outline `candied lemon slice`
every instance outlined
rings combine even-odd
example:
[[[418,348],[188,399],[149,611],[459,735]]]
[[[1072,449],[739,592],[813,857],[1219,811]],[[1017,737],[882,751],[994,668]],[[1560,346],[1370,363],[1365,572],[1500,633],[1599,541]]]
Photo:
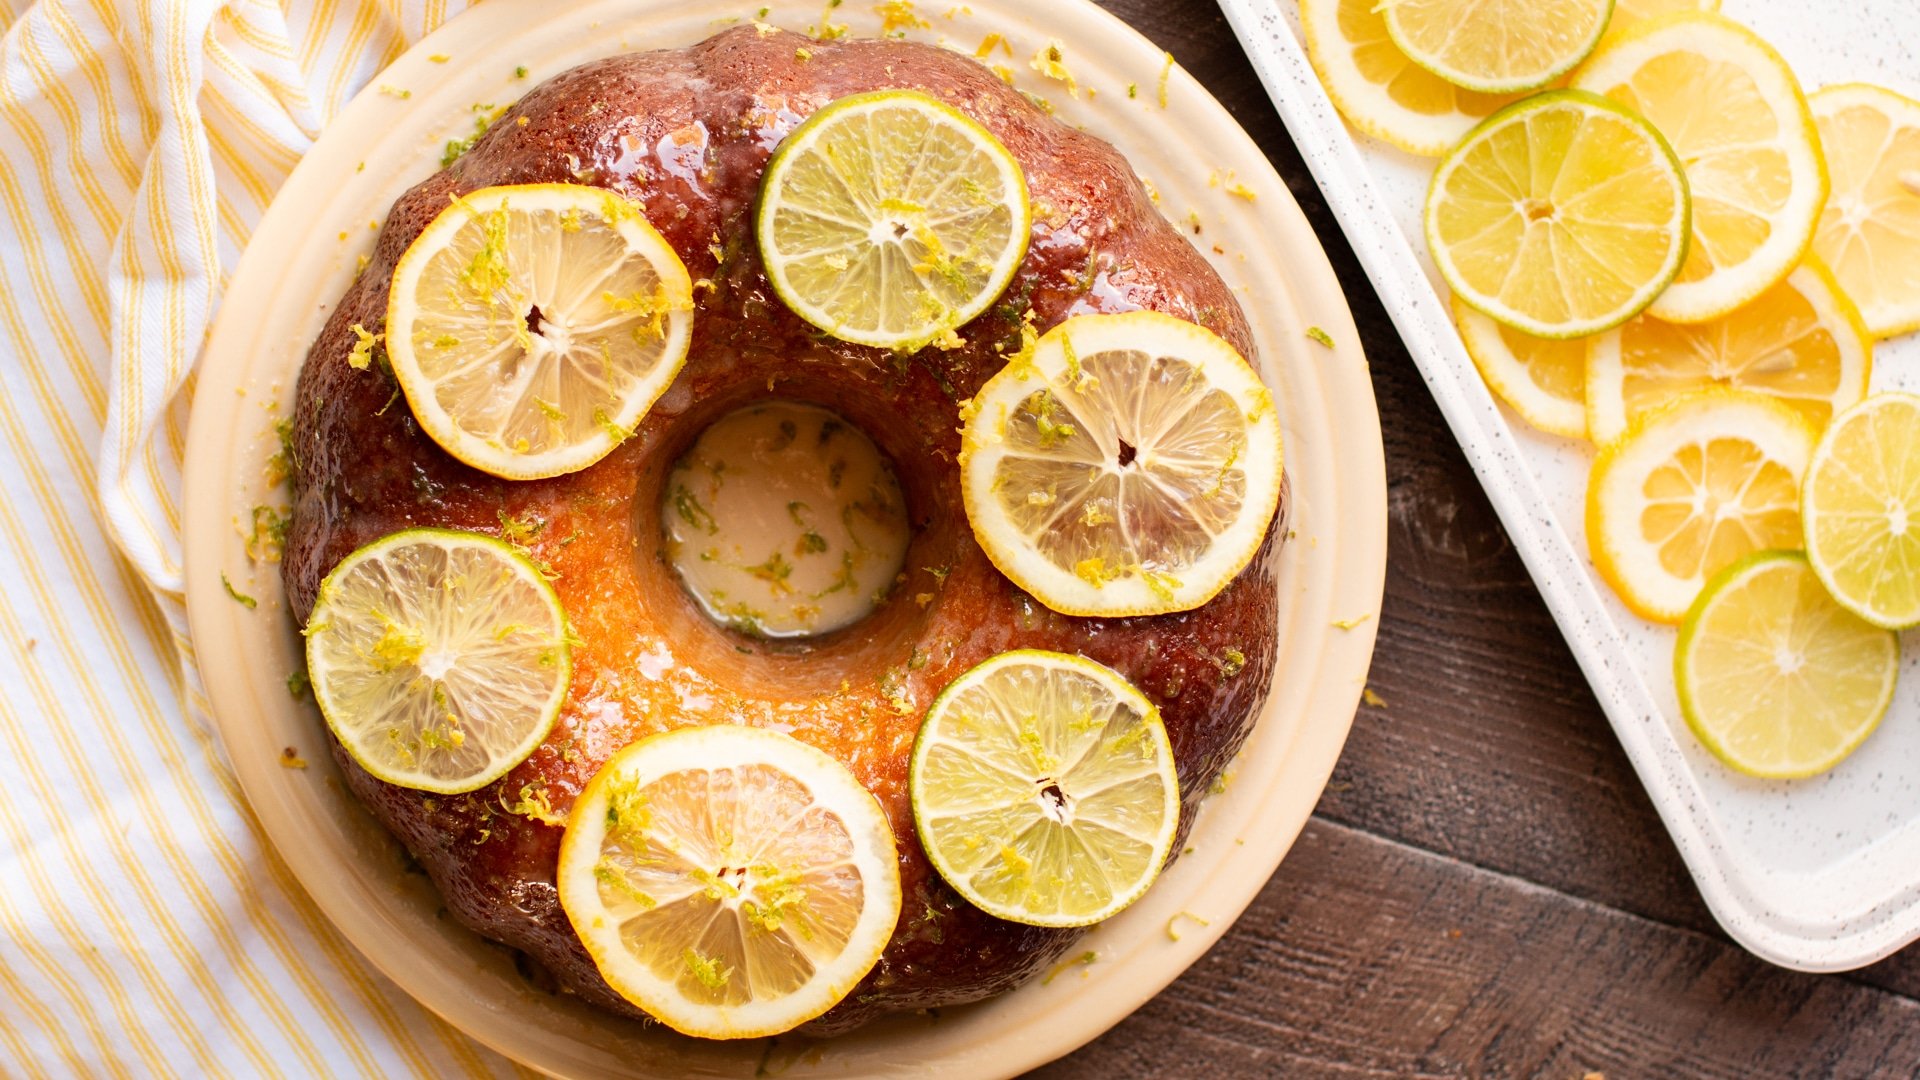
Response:
[[[584,469],[606,455],[628,435],[676,375],[687,355],[692,316],[691,283],[683,262],[629,199],[602,189],[569,183],[487,187],[457,198],[412,242],[394,270],[386,326],[386,348],[396,377],[423,429],[454,458],[508,480],[548,477]]]
[[[1859,401],[1868,388],[1873,346],[1853,307],[1824,268],[1811,259],[1751,302],[1706,323],[1675,324],[1645,314],[1592,340],[1586,389],[1589,427],[1596,442],[1608,442],[1622,434],[1636,417],[1693,390],[1719,384],[1773,395],[1798,409],[1816,429],[1824,428],[1835,413]]]
[[[1204,604],[1229,584],[1257,553],[1277,507],[1282,483],[1281,433],[1272,397],[1235,348],[1202,327],[1161,313],[1077,316],[1056,326],[986,383],[965,410],[962,458],[964,503],[976,539],[999,570],[1049,608],[1070,615],[1139,615],[1185,610]]]
[[[1717,388],[1698,392],[1641,417],[1621,439],[1601,449],[1589,479],[1586,520],[1590,552],[1598,571],[1628,606],[1643,617],[1659,622],[1678,623],[1709,577],[1739,559],[1761,549],[1797,547],[1800,542],[1799,485],[1815,442],[1815,431],[1800,413],[1776,399],[1747,391]]]
[[[1462,301],[1510,327],[1541,337],[1567,338],[1610,328],[1646,308],[1674,276],[1685,253],[1688,213],[1687,183],[1680,163],[1659,133],[1638,116],[1605,99],[1577,91],[1549,91],[1504,108],[1472,131],[1439,165],[1426,199],[1425,232],[1437,269]]]
[[[1873,395],[1835,419],[1815,449],[1802,491],[1806,547],[1812,566],[1840,604],[1874,625],[1900,630],[1920,624],[1920,397],[1899,392]]]
[[[1353,127],[1409,152],[1434,157],[1445,153],[1478,122],[1515,99],[1510,95],[1482,94],[1460,87],[1414,63],[1392,42],[1375,0],[1301,0],[1301,18],[1309,59],[1337,108]]]
[[[1025,256],[1031,222],[1025,178],[1016,159],[988,129],[932,96],[913,91],[885,90],[842,97],[819,110],[784,139],[765,170],[756,211],[756,235],[769,280],[783,303],[808,322],[841,340],[910,352],[937,340],[986,310],[1006,287]]]
[[[1920,329],[1920,102],[1878,86],[1849,84],[1823,88],[1811,96],[1810,104],[1831,174],[1831,190],[1813,242],[1814,250],[1833,270],[1847,294],[1857,303],[1868,331],[1880,338]]]
[[[970,903],[1001,919],[1041,926],[1079,926],[1110,918],[1144,894],[1170,853],[1179,819],[1179,793],[1171,747],[1155,706],[1119,674],[1086,658],[1033,649],[996,655],[956,679],[936,699],[922,725],[911,758],[910,787],[917,832],[936,870]]]
[[[562,906],[607,983],[633,1004],[683,1034],[718,1040],[781,1034],[818,1016],[843,999],[873,967],[890,941],[901,907],[897,846],[886,812],[844,765],[817,749],[776,731],[730,725],[680,729],[641,740],[616,753],[594,776],[572,807],[555,874]]]
[[[1393,0],[1375,6],[1384,10],[1386,26],[1395,44],[1414,62],[1450,82],[1482,93],[1509,93],[1541,88],[1572,69],[1594,49],[1607,27],[1614,0]]]
[[[1500,324],[1454,298],[1453,314],[1467,350],[1488,386],[1531,425],[1548,433],[1569,438],[1586,438],[1587,432],[1585,397],[1587,346],[1586,339],[1567,340],[1536,337]]]
[[[308,672],[314,697],[336,738],[359,765],[384,782],[443,794],[470,791],[490,783],[524,760],[546,737],[563,703],[570,678],[568,631],[561,605],[548,582],[525,557],[492,536],[419,527],[391,534],[350,553],[322,582],[305,631]]]
[[[1669,288],[1652,303],[1651,313],[1670,322],[1711,320],[1749,302],[1788,274],[1808,250],[1828,191],[1828,176],[1805,97],[1786,62],[1751,30],[1717,14],[1700,12],[1670,16],[1641,25],[1595,55],[1574,78],[1576,88],[1607,95],[1641,114],[1663,134],[1684,163],[1692,198],[1692,237],[1685,263]]]
[[[1899,667],[1898,635],[1870,624],[1836,604],[1799,552],[1762,552],[1728,567],[1709,585],[1686,616],[1675,651],[1675,678],[1684,717],[1702,744],[1734,770],[1763,778],[1798,778],[1826,772],[1848,756],[1872,733],[1891,705]]]

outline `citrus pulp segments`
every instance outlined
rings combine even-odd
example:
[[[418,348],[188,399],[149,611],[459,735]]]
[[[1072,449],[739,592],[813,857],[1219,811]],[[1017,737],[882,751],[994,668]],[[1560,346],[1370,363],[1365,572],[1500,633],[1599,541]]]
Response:
[[[555,875],[564,911],[610,987],[674,1030],[697,1037],[733,1039],[777,1035],[824,1013],[860,983],[890,942],[901,907],[897,846],[885,811],[844,765],[821,751],[777,731],[725,724],[672,730],[628,745],[605,763],[574,802]]]
[[[1614,0],[1395,0],[1381,5],[1392,41],[1413,61],[1441,78],[1482,93],[1511,93],[1542,88],[1578,65],[1594,48],[1606,30]]]
[[[1454,298],[1452,306],[1454,319],[1468,353],[1489,388],[1533,427],[1564,438],[1586,439],[1588,431],[1585,398],[1588,339],[1552,339],[1535,337],[1502,325]]]
[[[1872,368],[1872,342],[1849,300],[1823,266],[1812,258],[1751,302],[1705,323],[1668,323],[1647,313],[1591,340],[1586,384],[1587,420],[1594,441],[1603,444],[1621,436],[1635,417],[1693,390],[1719,384],[1768,394],[1798,408],[1818,431],[1836,414],[1865,396]]]
[[[1475,128],[1440,164],[1431,182],[1424,210],[1424,231],[1435,266],[1461,301],[1504,324],[1540,337],[1569,338],[1611,328],[1647,307],[1678,271],[1687,250],[1688,189],[1681,164],[1660,134],[1634,113],[1597,95],[1566,90],[1541,93],[1505,108]]]
[[[1814,571],[1840,604],[1874,626],[1900,630],[1920,624],[1920,397],[1902,393],[1883,393],[1872,396],[1836,418],[1816,447],[1803,486],[1802,507],[1806,547]]]
[[[391,534],[352,552],[322,581],[306,629],[306,660],[313,695],[335,737],[361,767],[388,784],[447,794],[471,791],[494,781],[527,757],[547,737],[566,696],[571,670],[566,619],[552,587],[525,557],[492,536],[418,527]]]
[[[1655,622],[1678,623],[1708,578],[1727,565],[1758,550],[1799,544],[1798,489],[1815,442],[1815,431],[1797,411],[1774,399],[1747,391],[1713,388],[1692,394],[1639,418],[1623,437],[1602,448],[1590,473],[1586,510],[1587,541],[1596,569],[1634,613]]]
[[[1860,308],[1863,321],[1874,336],[1884,338],[1920,329],[1920,102],[1881,87],[1858,83],[1824,87],[1808,99],[1831,175],[1831,191],[1813,242],[1814,251],[1833,269],[1842,287]]]
[[[1178,826],[1180,797],[1170,743],[1155,706],[1119,673],[1083,657],[1038,650],[1022,650],[996,655],[956,679],[934,700],[915,742],[909,772],[917,835],[938,873],[970,903],[1000,918],[1032,925],[1063,927],[1087,925],[1115,915],[1143,895],[1169,856]]]
[[[1415,64],[1393,43],[1373,0],[1301,0],[1301,18],[1309,59],[1329,95],[1347,121],[1362,132],[1416,155],[1439,157],[1484,118],[1515,99],[1510,95],[1486,95],[1462,88]]]
[[[925,346],[984,312],[1005,289],[1024,258],[1032,221],[1027,188],[1019,163],[991,132],[949,105],[917,91],[883,90],[844,97],[817,111],[783,140],[765,169],[755,212],[756,238],[771,285],[784,304],[811,324],[841,340],[905,352]]]
[[[1791,779],[1824,773],[1846,758],[1874,731],[1892,703],[1899,666],[1899,637],[1857,618],[1832,600],[1800,552],[1766,551],[1745,558],[1716,575],[1687,614],[1675,647],[1674,672],[1681,708],[1690,729],[1715,756],[1737,771],[1764,778]]]
[[[1055,612],[1083,616],[1128,616],[1188,610],[1205,604],[1229,584],[1258,552],[1276,510],[1283,481],[1282,439],[1273,400],[1255,372],[1232,346],[1202,327],[1163,313],[1137,312],[1072,317],[1041,336],[1028,357],[1015,357],[970,402],[962,440],[962,492],[970,526],[992,563],[1012,581]]]
[[[485,187],[454,200],[411,244],[395,268],[389,296],[385,346],[396,377],[421,428],[458,460],[505,479],[535,479],[578,471],[603,458],[631,432],[685,363],[692,321],[692,284],[682,261],[631,201],[611,191],[569,183]]]
[[[1591,58],[1574,77],[1573,86],[1618,100],[1653,123],[1685,163],[1692,201],[1692,237],[1687,259],[1670,286],[1651,304],[1650,313],[1672,322],[1695,322],[1716,318],[1751,300],[1790,272],[1808,250],[1828,191],[1828,174],[1805,97],[1790,68],[1774,49],[1742,25],[1712,12],[1693,12],[1652,20],[1630,31]]]

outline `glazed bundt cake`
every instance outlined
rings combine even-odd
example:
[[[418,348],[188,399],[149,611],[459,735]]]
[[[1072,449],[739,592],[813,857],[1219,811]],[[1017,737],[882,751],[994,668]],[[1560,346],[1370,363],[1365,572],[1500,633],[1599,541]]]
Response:
[[[688,48],[622,55],[576,67],[531,89],[466,153],[395,202],[364,270],[337,304],[302,369],[294,414],[295,502],[283,574],[296,618],[306,620],[324,575],[352,551],[400,528],[434,526],[515,537],[550,573],[575,635],[566,703],[543,745],[499,781],[463,795],[433,795],[377,781],[336,745],[336,758],[354,792],[429,874],[460,923],[521,953],[559,987],[626,1016],[639,1011],[607,985],[561,909],[554,878],[565,813],[602,763],[637,739],[668,729],[714,722],[774,727],[839,758],[882,804],[898,839],[903,907],[889,946],[860,986],[807,1030],[842,1031],[887,1011],[959,1004],[1005,991],[1057,961],[1080,932],[1001,922],[963,901],[934,871],[917,841],[907,792],[909,755],[923,712],[945,684],[994,654],[1027,647],[1081,654],[1121,672],[1159,707],[1176,761],[1186,820],[1246,737],[1274,674],[1277,523],[1248,567],[1204,607],[1175,614],[1126,618],[1060,616],[1008,582],[977,545],[962,508],[957,411],[1021,344],[1023,328],[1043,331],[1076,314],[1155,310],[1207,327],[1251,359],[1254,345],[1239,304],[1212,268],[1156,210],[1127,162],[1111,145],[1056,121],[975,61],[945,50],[901,41],[824,41],[742,26]],[[386,369],[366,366],[362,332],[382,328],[395,263],[452,198],[488,186],[548,182],[598,185],[634,200],[700,283],[687,363],[629,438],[591,468],[548,479],[506,481],[456,462],[419,428]],[[754,241],[754,203],[764,169],[780,140],[828,101],[880,88],[909,88],[937,97],[993,132],[1023,167],[1034,213],[1027,255],[998,304],[942,344],[906,356],[832,339],[790,312],[772,292]],[[660,509],[670,473],[714,420],[769,399],[817,405],[863,431],[891,463],[910,529],[901,580],[866,617],[826,634],[783,640],[717,621],[690,596],[666,560]],[[539,792],[542,813],[524,813],[526,792]]]

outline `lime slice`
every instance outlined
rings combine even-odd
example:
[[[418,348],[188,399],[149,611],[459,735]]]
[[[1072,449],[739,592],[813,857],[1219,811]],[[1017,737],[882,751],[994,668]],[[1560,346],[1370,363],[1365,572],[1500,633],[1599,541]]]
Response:
[[[935,868],[967,901],[998,918],[1040,926],[1080,926],[1107,919],[1137,900],[1152,883],[1170,852],[1179,818],[1179,794],[1172,751],[1156,707],[1118,673],[1086,658],[1024,649],[995,656],[954,680],[933,703],[920,729],[911,760],[910,789],[918,835]]]
[[[1567,339],[1616,326],[1648,306],[1679,270],[1686,250],[1689,208],[1686,179],[1680,163],[1659,133],[1635,114],[1593,94],[1551,90],[1505,108],[1477,127],[1441,162],[1431,184],[1425,208],[1425,232],[1437,269],[1462,301],[1502,323],[1538,337]]]
[[[1644,117],[1664,135],[1685,165],[1692,205],[1691,242],[1679,274],[1651,306],[1651,314],[1675,323],[1712,320],[1750,301],[1789,274],[1810,247],[1828,191],[1828,176],[1807,102],[1793,74],[1779,53],[1743,25],[1709,11],[1669,15],[1632,29],[1584,64],[1573,83],[1578,89],[1607,95]]]
[[[1873,625],[1897,630],[1920,624],[1920,397],[1900,392],[1872,395],[1834,420],[1816,447],[1802,491],[1806,546],[1813,568],[1839,603]]]
[[[1687,614],[1675,651],[1675,676],[1684,717],[1702,744],[1733,769],[1761,778],[1808,777],[1835,767],[1870,735],[1890,707],[1899,667],[1899,642],[1894,632],[1869,625],[1834,602],[1801,553],[1764,551],[1727,568],[1708,586]]]
[[[1599,42],[1608,24],[1614,0],[1393,0],[1380,4],[1392,41],[1414,62],[1450,82],[1483,93],[1507,93],[1541,88],[1574,68]]]
[[[934,342],[986,310],[1007,286],[1025,255],[1031,223],[1027,189],[1019,164],[1003,144],[981,125],[933,97],[915,91],[885,90],[844,97],[822,108],[785,138],[766,167],[756,211],[756,236],[771,285],[784,304],[808,322],[840,340],[910,352]]]
[[[1831,175],[1831,189],[1813,243],[1815,252],[1832,267],[1849,297],[1858,303],[1865,325],[1878,338],[1920,329],[1920,102],[1882,87],[1856,83],[1822,88],[1810,97],[1810,105]]]
[[[1144,311],[1070,318],[1039,338],[1030,355],[1018,356],[984,386],[964,411],[962,475],[965,507],[977,541],[1000,571],[1050,609],[1069,615],[1141,615],[1187,610],[1207,603],[1233,580],[1258,551],[1274,515],[1283,482],[1281,432],[1271,395],[1236,349],[1206,329],[1168,315]]]
[[[573,804],[555,876],[563,908],[608,984],[629,1001],[679,1032],[703,1038],[728,1039],[777,1035],[824,1013],[848,994],[877,962],[892,936],[901,908],[897,847],[886,813],[844,764],[788,735],[756,728],[723,725],[681,729],[635,742],[610,758]]]
[[[1697,392],[1641,417],[1622,438],[1602,448],[1590,473],[1586,517],[1590,553],[1598,572],[1634,612],[1656,622],[1678,623],[1707,581],[1720,570],[1757,550],[1794,547],[1800,542],[1799,490],[1817,435],[1802,414],[1777,399],[1750,392],[1717,388]]]
[[[524,760],[547,736],[566,696],[571,670],[566,619],[552,587],[526,558],[498,539],[467,532],[421,528],[393,533],[351,553],[323,580],[305,631],[308,672],[314,695],[335,737],[365,771],[390,784],[442,793],[459,793],[485,786]]]
[[[686,358],[692,321],[691,283],[683,263],[630,200],[602,189],[567,183],[482,188],[456,199],[413,241],[394,271],[386,327],[386,348],[396,376],[421,427],[450,454],[473,467],[511,480],[549,477],[583,469],[606,455],[628,435],[674,378]]]

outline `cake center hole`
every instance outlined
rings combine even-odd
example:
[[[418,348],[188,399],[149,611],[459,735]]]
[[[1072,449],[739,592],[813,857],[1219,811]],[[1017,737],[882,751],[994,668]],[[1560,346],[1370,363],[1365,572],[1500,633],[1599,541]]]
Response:
[[[666,555],[687,591],[711,619],[741,632],[766,638],[795,638],[827,633],[861,620],[886,598],[900,573],[910,537],[904,498],[890,464],[866,434],[825,408],[797,402],[767,400],[726,414],[703,431],[667,477],[661,511]]]

